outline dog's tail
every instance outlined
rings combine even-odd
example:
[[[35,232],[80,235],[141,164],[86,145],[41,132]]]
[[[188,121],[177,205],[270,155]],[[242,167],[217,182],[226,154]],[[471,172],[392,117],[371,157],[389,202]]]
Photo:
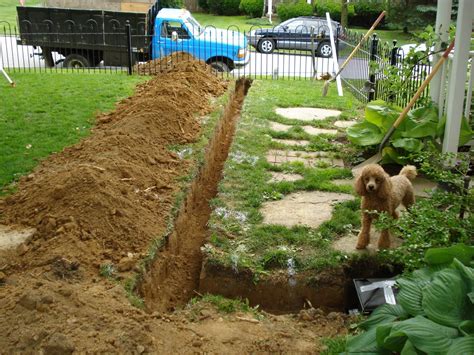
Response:
[[[411,165],[406,165],[408,166],[404,166],[400,172],[399,175],[403,175],[407,177],[410,180],[412,180],[416,178],[417,174],[417,170],[415,166]]]

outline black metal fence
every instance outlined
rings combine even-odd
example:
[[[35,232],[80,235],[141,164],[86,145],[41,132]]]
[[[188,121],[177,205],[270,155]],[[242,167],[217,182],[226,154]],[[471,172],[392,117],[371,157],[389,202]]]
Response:
[[[328,26],[322,22],[316,27],[299,26],[293,29],[278,27],[271,29],[257,27],[242,33],[235,25],[222,32],[211,26],[188,29],[189,33],[179,28],[164,28],[153,36],[143,35],[144,31],[134,31],[127,25],[110,26],[107,32],[94,32],[94,27],[88,28],[72,24],[59,32],[47,26],[21,28],[19,32],[16,27],[0,20],[0,66],[12,72],[23,71],[47,72],[52,71],[75,71],[148,74],[169,67],[169,60],[182,60],[185,56],[176,55],[169,57],[173,52],[184,52],[204,60],[218,71],[234,77],[244,77],[266,79],[282,79],[303,80],[320,79],[335,73]],[[362,45],[341,75],[344,84],[360,101],[365,102],[379,98],[401,104],[407,103],[430,69],[429,63],[414,67],[412,74],[407,76],[403,85],[404,90],[398,90],[388,78],[388,72],[397,73],[407,51],[393,43],[381,43],[375,35]],[[344,30],[334,24],[334,28],[339,65],[345,60],[362,38],[362,34]],[[249,44],[246,49],[242,44],[244,36]],[[200,39],[191,41],[191,37]]]
[[[216,69],[234,77],[241,77],[281,79],[314,79],[325,73],[333,73],[332,49],[329,43],[327,26],[323,25],[308,30],[303,26],[299,26],[292,30],[274,29],[275,39],[266,39],[258,33],[263,28],[257,27],[243,33],[235,26],[230,26],[225,32],[211,26],[191,30],[191,34],[178,29],[173,33],[176,28],[153,36],[138,34],[126,26],[119,27],[113,32],[92,32],[79,26],[67,28],[67,31],[54,32],[43,26],[23,28],[19,32],[16,27],[4,22],[0,22],[0,45],[3,53],[0,57],[0,65],[11,71],[35,71],[68,70],[122,72],[145,72],[139,68],[144,63],[156,58],[147,68],[154,66],[157,72],[163,65],[161,59],[175,52],[186,52],[204,61]],[[247,39],[249,45],[245,48],[243,38]],[[174,56],[175,61],[184,56]],[[189,38],[199,37],[198,41]]]
[[[411,46],[397,46],[397,40],[390,43],[380,41],[377,35],[373,35],[370,39],[362,43],[360,48],[341,74],[341,78],[345,86],[362,102],[366,102],[378,99],[392,102],[400,106],[405,106],[410,100],[430,71],[431,67],[428,60],[417,62],[407,66],[406,58]],[[338,58],[339,65],[341,65],[363,37],[363,34],[351,32],[347,30],[345,39],[341,40],[343,45]],[[428,96],[429,92],[428,86],[421,95],[421,101]],[[399,77],[395,81],[394,77]]]

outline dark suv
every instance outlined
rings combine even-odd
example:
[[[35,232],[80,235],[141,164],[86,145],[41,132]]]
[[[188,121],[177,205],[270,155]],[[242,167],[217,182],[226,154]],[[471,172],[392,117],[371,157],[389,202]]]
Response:
[[[276,49],[289,49],[306,50],[310,51],[312,49],[311,40],[311,28],[314,28],[314,46],[317,55],[327,58],[332,56],[332,50],[329,38],[329,29],[325,18],[310,16],[303,16],[287,20],[273,28],[267,29],[258,29],[250,32],[248,36],[249,43],[259,52],[268,54],[273,52]],[[342,28],[338,22],[332,21],[333,32],[335,37],[339,28],[339,36],[342,37]]]

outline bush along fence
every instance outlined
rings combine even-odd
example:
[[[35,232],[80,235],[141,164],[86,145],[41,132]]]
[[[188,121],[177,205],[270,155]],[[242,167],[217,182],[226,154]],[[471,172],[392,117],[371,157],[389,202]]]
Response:
[[[102,26],[92,24],[78,25],[71,21],[60,24],[38,23],[22,23],[19,29],[5,22],[0,22],[0,65],[10,71],[30,71],[45,72],[55,70],[105,71],[110,73],[149,74],[169,67],[171,61],[184,59],[183,55],[168,56],[175,52],[188,53],[204,61],[218,71],[230,76],[269,79],[318,79],[335,72],[326,21],[318,21],[316,26],[308,27],[297,23],[289,28],[278,27],[270,28],[256,27],[247,32],[242,32],[235,26],[229,26],[227,30],[218,30],[212,26],[202,27],[198,24],[177,25],[171,21],[164,22],[158,33],[145,34],[145,24],[115,20]],[[429,61],[414,66],[411,75],[407,75],[402,86],[397,87],[390,78],[398,72],[404,59],[404,53],[396,44],[380,43],[375,34],[370,40],[366,41],[342,74],[343,83],[359,100],[366,102],[379,98],[402,105],[410,100],[411,95],[430,71]],[[341,28],[334,22],[338,57],[341,64],[363,36]]]

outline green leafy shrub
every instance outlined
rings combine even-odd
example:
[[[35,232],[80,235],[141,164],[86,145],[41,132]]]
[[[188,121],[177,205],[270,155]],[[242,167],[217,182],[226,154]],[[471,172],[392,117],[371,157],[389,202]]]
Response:
[[[302,16],[311,16],[313,13],[313,7],[304,0],[299,0],[296,2],[282,3],[277,6],[277,14],[281,21],[285,21],[291,18]]]
[[[341,17],[341,0],[322,0],[317,1],[314,7],[314,11],[316,14],[318,16],[326,18],[326,12],[329,12],[331,19],[336,21],[340,21]],[[355,6],[349,2],[348,7],[348,18],[350,23],[352,17],[355,15]]]
[[[239,8],[240,4],[240,0],[207,0],[207,3],[209,7],[209,11],[214,14],[219,15],[224,15],[229,16],[236,15],[240,14],[240,10]]]
[[[397,29],[403,29],[405,33],[410,30],[422,28],[429,24],[435,23],[437,9],[435,5],[425,5],[421,3],[424,1],[416,0],[412,0],[407,2],[403,1],[392,1],[388,2],[388,12],[387,21],[390,28]]]
[[[346,352],[351,353],[451,354],[470,354],[474,348],[474,269],[468,265],[472,263],[474,255],[473,247],[464,247],[464,253],[469,255],[466,266],[454,257],[455,253],[446,258],[444,250],[437,250],[437,256],[444,256],[444,261],[452,261],[451,265],[445,267],[427,268],[417,270],[405,277],[400,278],[396,281],[400,289],[397,299],[398,304],[394,305],[386,304],[377,308],[368,319],[358,325],[364,332],[348,340],[346,346]],[[434,260],[439,260],[435,255]]]
[[[160,5],[165,8],[183,8],[184,6],[184,0],[161,0]]]
[[[264,1],[262,0],[241,0],[240,3],[240,10],[245,14],[252,18],[259,17],[262,15],[263,11]]]
[[[199,6],[204,12],[208,12],[209,11],[209,7],[208,0],[198,0],[198,4]]]
[[[377,0],[357,0],[353,6],[354,12],[351,17],[350,11],[349,14],[349,24],[353,26],[359,26],[369,28],[375,21],[383,10],[386,10],[386,6],[384,2]],[[384,26],[385,18],[384,18],[377,28],[381,28]]]
[[[392,162],[400,164],[405,164],[408,160],[406,157],[411,154],[420,152],[430,144],[439,145],[443,137],[446,120],[446,118],[438,119],[438,109],[434,104],[429,105],[414,109],[410,111],[405,119],[395,131],[390,140],[390,145],[383,148],[383,162],[387,163]],[[365,120],[347,129],[348,139],[354,144],[365,147],[378,146],[390,128],[398,117],[402,109],[394,105],[389,104],[381,100],[371,101],[366,107],[365,112]],[[463,117],[460,136],[460,146],[465,144],[472,139],[473,133],[469,126],[467,120]]]

